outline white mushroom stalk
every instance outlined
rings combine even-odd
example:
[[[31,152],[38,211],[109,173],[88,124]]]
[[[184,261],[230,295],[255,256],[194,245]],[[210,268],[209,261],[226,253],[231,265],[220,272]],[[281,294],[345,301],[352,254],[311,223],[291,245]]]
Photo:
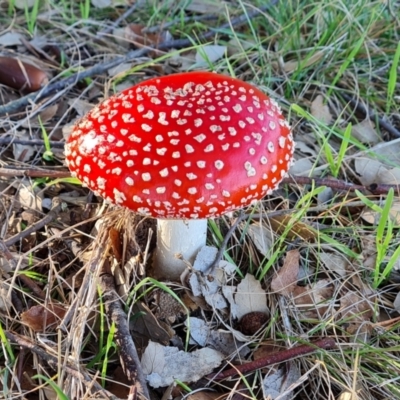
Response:
[[[157,224],[157,245],[154,254],[153,261],[154,265],[153,272],[155,278],[165,278],[173,280],[179,280],[180,275],[187,266],[188,262],[193,265],[195,259],[201,248],[205,246],[207,234],[207,219],[184,220],[158,219]]]
[[[230,77],[207,72],[191,72],[150,79],[109,98],[91,111],[76,124],[66,144],[66,162],[72,173],[96,193],[110,202],[158,219],[158,243],[154,260],[157,276],[176,280],[187,264],[175,258],[177,254],[191,263],[199,249],[205,244],[207,219],[253,204],[276,188],[291,165],[294,145],[291,131],[277,104],[254,86]]]

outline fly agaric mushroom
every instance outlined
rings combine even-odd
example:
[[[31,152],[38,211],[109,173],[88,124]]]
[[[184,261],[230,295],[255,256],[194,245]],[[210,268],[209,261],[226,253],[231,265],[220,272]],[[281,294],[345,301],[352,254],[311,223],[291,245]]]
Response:
[[[155,78],[144,81],[109,98],[94,108],[75,125],[65,147],[66,162],[71,172],[98,195],[110,202],[158,219],[156,254],[154,260],[156,275],[176,279],[185,267],[185,263],[175,256],[179,252],[183,259],[193,262],[200,248],[205,245],[207,226],[206,220],[254,203],[276,188],[291,166],[294,144],[291,131],[276,102],[252,85],[230,77],[208,72],[190,72]]]

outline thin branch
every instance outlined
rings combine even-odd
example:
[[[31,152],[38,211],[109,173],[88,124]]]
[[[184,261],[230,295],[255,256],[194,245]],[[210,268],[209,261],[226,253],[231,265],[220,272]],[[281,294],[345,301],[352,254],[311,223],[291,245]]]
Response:
[[[24,230],[4,241],[4,243],[7,247],[11,246],[26,237],[39,230],[54,220],[62,210],[62,202],[59,198],[55,197],[52,202],[52,208],[45,217],[28,227]]]
[[[0,176],[3,177],[13,177],[11,178],[20,177],[43,178],[49,178],[54,179],[71,177],[69,170],[56,171],[44,169],[40,169],[30,168],[26,169],[12,168],[0,168]]]
[[[12,144],[20,144],[30,146],[45,146],[45,141],[38,139],[20,139],[15,137],[9,136],[5,137],[0,137],[0,145],[7,144],[5,145]],[[56,141],[47,141],[50,146],[50,147],[57,148],[63,148],[65,144],[64,142]]]
[[[387,194],[391,188],[393,189],[396,195],[400,197],[400,186],[396,185],[380,184],[376,183],[368,185],[358,185],[348,182],[342,180],[325,178],[316,178],[301,176],[290,176],[283,179],[281,183],[292,184],[309,185],[313,184],[318,187],[322,186],[326,186],[330,188],[334,189],[338,191],[349,191],[353,192],[357,190],[363,192],[363,193],[368,192],[372,193],[374,195],[380,195]]]
[[[246,374],[271,365],[280,363],[295,359],[295,358],[313,353],[321,349],[335,349],[337,346],[335,340],[331,337],[326,337],[309,344],[306,344],[280,351],[271,353],[269,355],[245,364],[239,365],[219,373],[215,374],[210,374],[206,377],[212,380],[220,380],[237,375]]]
[[[114,277],[108,273],[105,273],[100,276],[100,285],[103,295],[106,311],[110,321],[114,323],[116,329],[114,337],[118,350],[122,367],[124,372],[131,384],[137,388],[137,392],[149,400],[150,398],[144,375],[142,371],[138,354],[130,332],[126,314],[122,308],[121,302],[115,288]]]

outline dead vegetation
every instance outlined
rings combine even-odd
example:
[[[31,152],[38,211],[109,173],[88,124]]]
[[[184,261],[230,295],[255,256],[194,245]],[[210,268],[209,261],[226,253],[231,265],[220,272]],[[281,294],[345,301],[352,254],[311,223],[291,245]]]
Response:
[[[400,10],[397,2],[337,1],[242,2],[198,1],[111,1],[102,9],[101,2],[31,1],[0,1],[0,57],[17,60],[19,86],[3,73],[0,61],[0,398],[15,399],[157,398],[222,399],[376,399],[399,398],[400,280],[399,211],[400,145],[399,68]],[[144,79],[193,69],[215,70],[254,83],[278,101],[290,119],[296,142],[296,162],[281,188],[252,208],[208,222],[208,246],[177,282],[157,281],[151,277],[151,257],[156,235],[155,221],[106,204],[70,177],[64,162],[63,145],[73,123],[101,100]],[[29,74],[38,70],[46,75],[31,92]]]

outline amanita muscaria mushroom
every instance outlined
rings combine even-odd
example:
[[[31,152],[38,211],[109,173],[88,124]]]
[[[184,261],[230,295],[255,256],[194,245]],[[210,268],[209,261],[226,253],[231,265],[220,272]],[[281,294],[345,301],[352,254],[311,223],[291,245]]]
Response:
[[[177,252],[190,262],[205,243],[207,225],[205,220],[255,203],[276,188],[291,166],[294,144],[291,131],[276,102],[252,85],[231,77],[208,72],[188,72],[146,80],[107,99],[94,108],[75,125],[65,147],[66,161],[71,172],[98,195],[110,202],[158,219],[157,248],[154,261],[159,274],[172,279],[177,278],[186,265],[175,256]]]

